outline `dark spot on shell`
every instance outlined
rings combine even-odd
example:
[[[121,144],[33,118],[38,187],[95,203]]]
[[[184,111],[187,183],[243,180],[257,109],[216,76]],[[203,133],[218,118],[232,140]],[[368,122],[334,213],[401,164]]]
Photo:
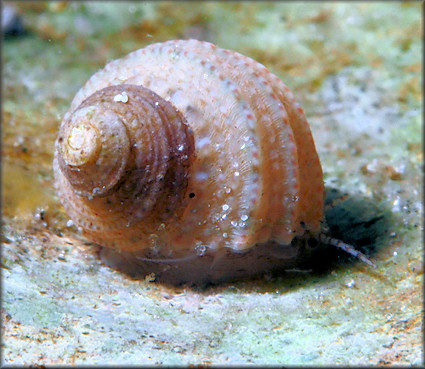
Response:
[[[189,198],[194,198],[195,197],[195,193],[191,192],[189,195]]]

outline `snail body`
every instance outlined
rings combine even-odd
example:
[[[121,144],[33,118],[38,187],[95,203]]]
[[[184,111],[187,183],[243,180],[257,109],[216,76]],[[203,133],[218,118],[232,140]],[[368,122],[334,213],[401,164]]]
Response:
[[[107,64],[105,68],[92,76],[76,95],[62,122],[56,145],[54,164],[55,182],[59,197],[71,218],[90,240],[104,247],[102,257],[108,264],[127,271],[146,274],[154,272],[159,279],[180,282],[218,281],[259,273],[276,267],[291,266],[302,256],[306,238],[319,238],[324,221],[324,190],[322,170],[310,130],[302,109],[282,81],[253,59],[232,51],[219,48],[210,43],[193,40],[179,40],[153,44]]]

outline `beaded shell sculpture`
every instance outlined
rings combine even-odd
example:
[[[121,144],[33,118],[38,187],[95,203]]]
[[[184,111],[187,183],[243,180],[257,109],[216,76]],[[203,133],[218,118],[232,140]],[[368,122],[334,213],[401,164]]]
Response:
[[[310,130],[302,109],[282,81],[253,59],[232,51],[219,48],[210,43],[193,40],[178,40],[153,44],[107,64],[105,68],[92,76],[76,95],[62,122],[56,145],[54,168],[57,191],[67,213],[87,238],[103,247],[101,257],[107,264],[134,274],[154,273],[158,279],[175,283],[215,282],[254,275],[276,268],[293,267],[307,251],[307,239],[323,240],[324,206],[324,190],[322,170]]]

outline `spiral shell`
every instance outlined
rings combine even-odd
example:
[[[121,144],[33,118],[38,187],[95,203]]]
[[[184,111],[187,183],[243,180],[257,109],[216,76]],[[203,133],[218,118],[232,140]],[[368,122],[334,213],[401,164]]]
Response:
[[[282,81],[253,59],[232,51],[219,48],[210,43],[193,40],[178,40],[154,44],[111,62],[102,70],[96,73],[76,95],[69,111],[64,117],[56,144],[54,167],[58,194],[67,212],[90,240],[117,252],[126,260],[133,259],[148,273],[151,269],[158,273],[158,262],[180,264],[179,274],[185,275],[181,262],[192,266],[197,262],[196,272],[187,272],[187,280],[193,279],[195,274],[200,278],[220,279],[234,274],[233,258],[244,261],[241,274],[250,274],[298,255],[299,248],[293,240],[320,234],[324,216],[324,192],[322,171],[311,133],[302,109]],[[272,262],[278,250],[285,250]],[[267,266],[257,260],[265,258]],[[192,259],[193,254],[202,261]]]

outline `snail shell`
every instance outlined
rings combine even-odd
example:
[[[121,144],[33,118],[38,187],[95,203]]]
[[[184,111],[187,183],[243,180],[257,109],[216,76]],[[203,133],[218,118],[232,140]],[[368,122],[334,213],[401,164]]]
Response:
[[[303,239],[320,235],[324,214],[324,191],[322,170],[309,127],[302,109],[282,81],[253,59],[232,51],[219,48],[210,43],[193,40],[179,40],[153,44],[107,64],[105,68],[92,76],[76,95],[62,122],[56,145],[54,164],[55,181],[59,197],[70,217],[89,239],[105,247],[103,257],[109,264],[123,269],[145,273],[155,272],[160,279],[175,281],[214,281],[254,274],[277,266],[288,265],[301,256]]]

